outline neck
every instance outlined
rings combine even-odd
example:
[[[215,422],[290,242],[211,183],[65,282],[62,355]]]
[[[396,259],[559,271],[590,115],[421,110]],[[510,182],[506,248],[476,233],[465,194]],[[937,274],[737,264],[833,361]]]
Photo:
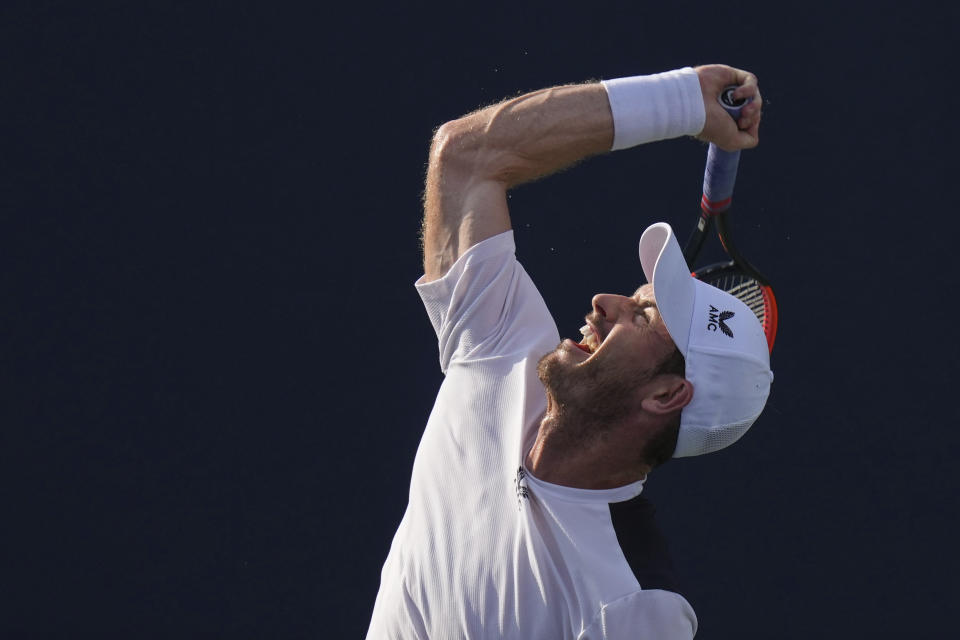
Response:
[[[640,459],[645,429],[641,419],[621,420],[614,423],[598,424],[589,413],[575,410],[568,406],[560,407],[548,395],[548,410],[540,425],[536,440],[526,459],[527,468],[539,479],[558,485],[588,489],[608,489],[626,485],[643,479],[652,469]]]

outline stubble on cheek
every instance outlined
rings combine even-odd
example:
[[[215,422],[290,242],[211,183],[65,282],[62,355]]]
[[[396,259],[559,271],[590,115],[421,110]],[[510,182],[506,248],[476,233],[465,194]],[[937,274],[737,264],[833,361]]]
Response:
[[[538,376],[548,392],[559,404],[564,405],[575,401],[578,389],[583,386],[583,374],[575,361],[564,349],[562,342],[555,350],[545,355],[539,360],[537,368]]]
[[[623,370],[601,358],[578,363],[560,348],[544,356],[538,363],[538,375],[548,392],[562,409],[585,427],[602,430],[605,426],[621,420],[639,409],[635,391],[647,378],[646,373],[635,369]]]

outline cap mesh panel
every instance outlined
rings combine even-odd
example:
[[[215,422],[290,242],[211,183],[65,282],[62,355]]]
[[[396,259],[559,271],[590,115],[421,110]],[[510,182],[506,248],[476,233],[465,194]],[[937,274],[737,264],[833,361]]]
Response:
[[[746,421],[712,428],[695,428],[693,440],[699,443],[689,455],[700,455],[716,451],[732,444],[742,436],[756,419],[751,419]]]

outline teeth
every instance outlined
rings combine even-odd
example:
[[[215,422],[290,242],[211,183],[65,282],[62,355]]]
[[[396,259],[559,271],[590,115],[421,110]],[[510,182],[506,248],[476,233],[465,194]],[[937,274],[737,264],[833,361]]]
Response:
[[[597,336],[590,327],[589,325],[585,325],[579,330],[584,337],[580,343],[588,347],[591,353],[595,351],[599,345]]]

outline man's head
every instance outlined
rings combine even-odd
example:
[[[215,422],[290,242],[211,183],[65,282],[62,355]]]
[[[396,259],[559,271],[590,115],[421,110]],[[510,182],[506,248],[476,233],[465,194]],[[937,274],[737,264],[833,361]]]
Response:
[[[670,226],[661,222],[648,228],[640,241],[640,258],[649,283],[630,296],[596,295],[579,345],[568,339],[540,361],[538,371],[557,412],[574,412],[588,435],[602,435],[605,425],[618,425],[642,415],[648,425],[642,457],[653,467],[672,457],[699,455],[723,448],[740,438],[763,410],[773,376],[769,369],[769,354],[761,325],[748,307],[731,295],[692,278]]]
[[[569,427],[583,438],[602,437],[611,429],[625,426],[637,430],[637,437],[645,443],[638,455],[648,466],[658,466],[672,455],[679,427],[681,410],[692,398],[692,387],[684,376],[684,363],[658,311],[651,285],[644,285],[631,296],[600,294],[593,297],[591,313],[586,316],[580,343],[565,339],[554,351],[540,360],[538,371],[556,412],[576,424]]]

